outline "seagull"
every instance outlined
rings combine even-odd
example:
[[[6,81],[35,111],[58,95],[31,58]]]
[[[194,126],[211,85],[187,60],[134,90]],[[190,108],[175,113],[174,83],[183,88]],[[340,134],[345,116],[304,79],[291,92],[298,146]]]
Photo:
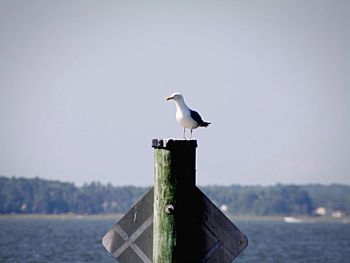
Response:
[[[183,127],[184,127],[183,135],[184,139],[186,139],[185,134],[185,128],[190,129],[190,140],[192,137],[192,131],[198,127],[207,127],[211,123],[203,121],[201,117],[198,112],[195,111],[190,109],[185,103],[183,95],[179,93],[173,93],[172,95],[166,98],[166,100],[174,100],[176,105],[176,119],[179,124]]]

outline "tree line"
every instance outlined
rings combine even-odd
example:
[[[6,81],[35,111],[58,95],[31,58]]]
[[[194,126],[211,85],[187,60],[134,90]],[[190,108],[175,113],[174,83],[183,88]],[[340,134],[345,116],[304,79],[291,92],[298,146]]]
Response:
[[[17,213],[39,213],[52,214],[67,213],[88,214],[111,213],[124,213],[148,191],[149,187],[119,186],[106,185],[95,182],[78,187],[71,183],[48,180],[37,178],[32,179],[0,176],[0,214]],[[279,184],[274,186],[241,186],[237,185],[225,186],[204,186],[199,188],[212,200],[219,206],[225,207],[230,214],[244,215],[312,215],[317,207],[323,206],[329,211],[339,210],[346,214],[350,214],[350,186],[342,185],[285,185]]]

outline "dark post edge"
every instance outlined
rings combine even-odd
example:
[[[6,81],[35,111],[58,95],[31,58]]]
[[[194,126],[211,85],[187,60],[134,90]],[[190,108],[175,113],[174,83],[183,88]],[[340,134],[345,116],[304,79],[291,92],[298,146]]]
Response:
[[[191,146],[196,148],[198,146],[197,141],[198,140],[193,140],[175,139],[170,138],[164,139],[160,139],[154,138],[156,139],[152,139],[152,147],[155,148],[170,148],[175,145],[184,145]]]

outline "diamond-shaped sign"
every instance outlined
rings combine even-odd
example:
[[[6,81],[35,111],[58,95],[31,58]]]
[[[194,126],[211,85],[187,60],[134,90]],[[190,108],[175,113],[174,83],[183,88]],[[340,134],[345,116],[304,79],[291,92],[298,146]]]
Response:
[[[240,254],[248,244],[247,238],[196,186],[195,195],[195,206],[193,209],[193,215],[189,218],[188,227],[188,235],[193,242],[190,248],[185,248],[193,253],[196,253],[202,262],[214,262],[221,263],[230,262]],[[121,263],[140,263],[144,262],[148,263],[152,262],[153,222],[153,187],[144,196],[139,202],[132,207],[129,211],[103,238],[102,242],[107,251],[111,254]],[[182,256],[186,258],[186,254]]]
[[[197,219],[199,224],[197,225],[204,241],[201,248],[199,248],[202,262],[215,262],[219,263],[231,262],[245,249],[248,244],[248,240],[246,237],[204,194],[196,187],[196,201],[198,205]]]
[[[129,262],[152,262],[153,223],[153,187],[142,197],[140,201],[136,203],[120,221],[111,228],[103,238],[102,243],[109,253],[113,255],[120,263]]]

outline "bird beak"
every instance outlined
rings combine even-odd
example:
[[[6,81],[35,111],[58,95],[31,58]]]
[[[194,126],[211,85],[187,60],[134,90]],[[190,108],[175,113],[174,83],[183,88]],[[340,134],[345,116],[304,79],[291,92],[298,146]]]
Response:
[[[165,98],[167,99],[165,100],[170,100],[174,98],[170,96]]]

